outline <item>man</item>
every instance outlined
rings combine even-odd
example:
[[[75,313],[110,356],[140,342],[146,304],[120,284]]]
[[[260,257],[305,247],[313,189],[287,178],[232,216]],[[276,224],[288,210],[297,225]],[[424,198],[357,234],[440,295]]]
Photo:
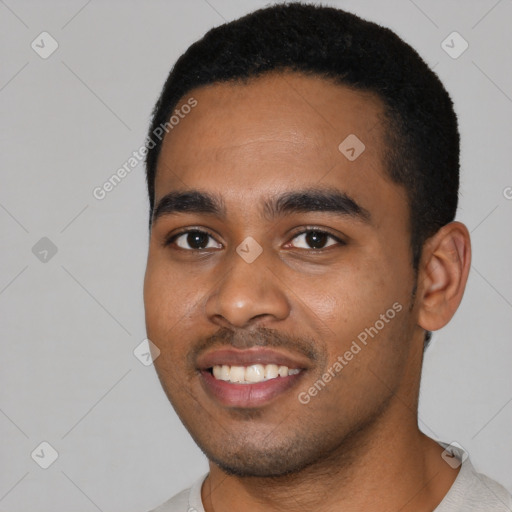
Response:
[[[418,429],[417,413],[422,357],[431,333],[447,324],[461,302],[470,266],[470,241],[467,227],[455,220],[459,177],[459,135],[453,105],[441,83],[416,52],[389,30],[337,9],[294,3],[266,8],[210,31],[178,59],[156,104],[148,140],[147,166],[151,234],[144,293],[148,337],[161,353],[154,363],[164,390],[186,428],[209,459],[210,473],[156,510],[163,511],[402,511],[512,511],[512,498],[501,485],[476,472],[463,450],[430,439]]]

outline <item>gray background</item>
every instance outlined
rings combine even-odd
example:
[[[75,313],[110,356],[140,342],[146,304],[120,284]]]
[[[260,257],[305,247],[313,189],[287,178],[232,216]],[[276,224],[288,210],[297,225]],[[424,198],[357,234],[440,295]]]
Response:
[[[1,256],[0,274],[1,362],[0,399],[0,510],[13,512],[100,511],[144,512],[167,499],[207,470],[207,462],[179,422],[160,387],[153,367],[143,365],[132,353],[145,337],[142,290],[147,244],[147,203],[142,163],[101,201],[92,194],[143,144],[151,110],[174,60],[208,29],[264,5],[267,1],[248,0],[130,1],[28,1],[0,0],[0,45],[1,177],[0,198]],[[461,125],[463,174],[458,219],[466,223],[472,233],[474,256],[467,290],[462,305],[450,325],[436,334],[426,356],[420,406],[421,428],[434,438],[463,445],[477,467],[512,490],[512,389],[511,362],[512,297],[511,252],[512,178],[510,156],[512,113],[511,36],[512,4],[511,0],[451,1],[348,1],[328,2],[394,29],[432,65],[454,98]],[[46,30],[60,45],[54,54],[43,60],[30,46]],[[456,60],[446,53],[440,43],[456,30],[470,45]],[[45,440],[60,454],[48,469],[42,469],[30,455]],[[37,242],[45,236],[57,247],[57,254],[44,253],[47,242]],[[40,462],[51,455],[43,448],[35,458]]]

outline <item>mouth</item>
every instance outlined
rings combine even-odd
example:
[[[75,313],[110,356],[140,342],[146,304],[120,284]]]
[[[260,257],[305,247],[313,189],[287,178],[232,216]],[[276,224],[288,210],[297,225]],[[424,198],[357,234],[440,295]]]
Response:
[[[310,363],[275,351],[259,348],[240,351],[231,349],[221,350],[199,357],[199,371],[202,385],[208,396],[223,405],[231,407],[256,407],[264,405],[293,388],[303,376]]]
[[[303,370],[299,368],[290,368],[284,365],[270,364],[263,365],[261,364],[255,364],[248,366],[232,366],[224,364],[225,365],[216,365],[208,369],[216,380],[219,380],[232,383],[248,384],[252,384],[269,380],[286,377],[290,375],[297,375]]]

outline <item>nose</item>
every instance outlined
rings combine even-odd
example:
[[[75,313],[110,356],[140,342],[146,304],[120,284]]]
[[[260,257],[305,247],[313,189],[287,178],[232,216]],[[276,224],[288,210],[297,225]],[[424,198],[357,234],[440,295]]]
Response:
[[[290,309],[289,302],[284,291],[286,288],[281,280],[277,278],[264,251],[257,259],[249,263],[240,256],[237,252],[233,251],[224,276],[213,290],[206,303],[206,313],[210,321],[225,327],[247,328],[252,324],[260,322],[265,318],[269,322],[285,319],[289,315]]]

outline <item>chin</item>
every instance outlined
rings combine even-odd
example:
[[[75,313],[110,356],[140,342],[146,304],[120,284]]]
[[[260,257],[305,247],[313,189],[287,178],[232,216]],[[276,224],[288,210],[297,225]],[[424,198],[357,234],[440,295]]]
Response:
[[[276,464],[265,461],[262,463],[252,463],[242,460],[209,459],[214,463],[226,474],[242,477],[275,478],[295,474],[306,468],[310,464],[304,464],[291,466],[289,461],[281,461]]]
[[[224,451],[219,454],[202,448],[202,450],[210,461],[215,464],[226,474],[241,477],[280,477],[295,474],[318,461],[323,456],[317,451],[309,453],[305,446],[295,443],[295,446],[283,446],[279,448],[274,447],[264,450],[260,448],[249,449],[246,445],[235,451]]]

